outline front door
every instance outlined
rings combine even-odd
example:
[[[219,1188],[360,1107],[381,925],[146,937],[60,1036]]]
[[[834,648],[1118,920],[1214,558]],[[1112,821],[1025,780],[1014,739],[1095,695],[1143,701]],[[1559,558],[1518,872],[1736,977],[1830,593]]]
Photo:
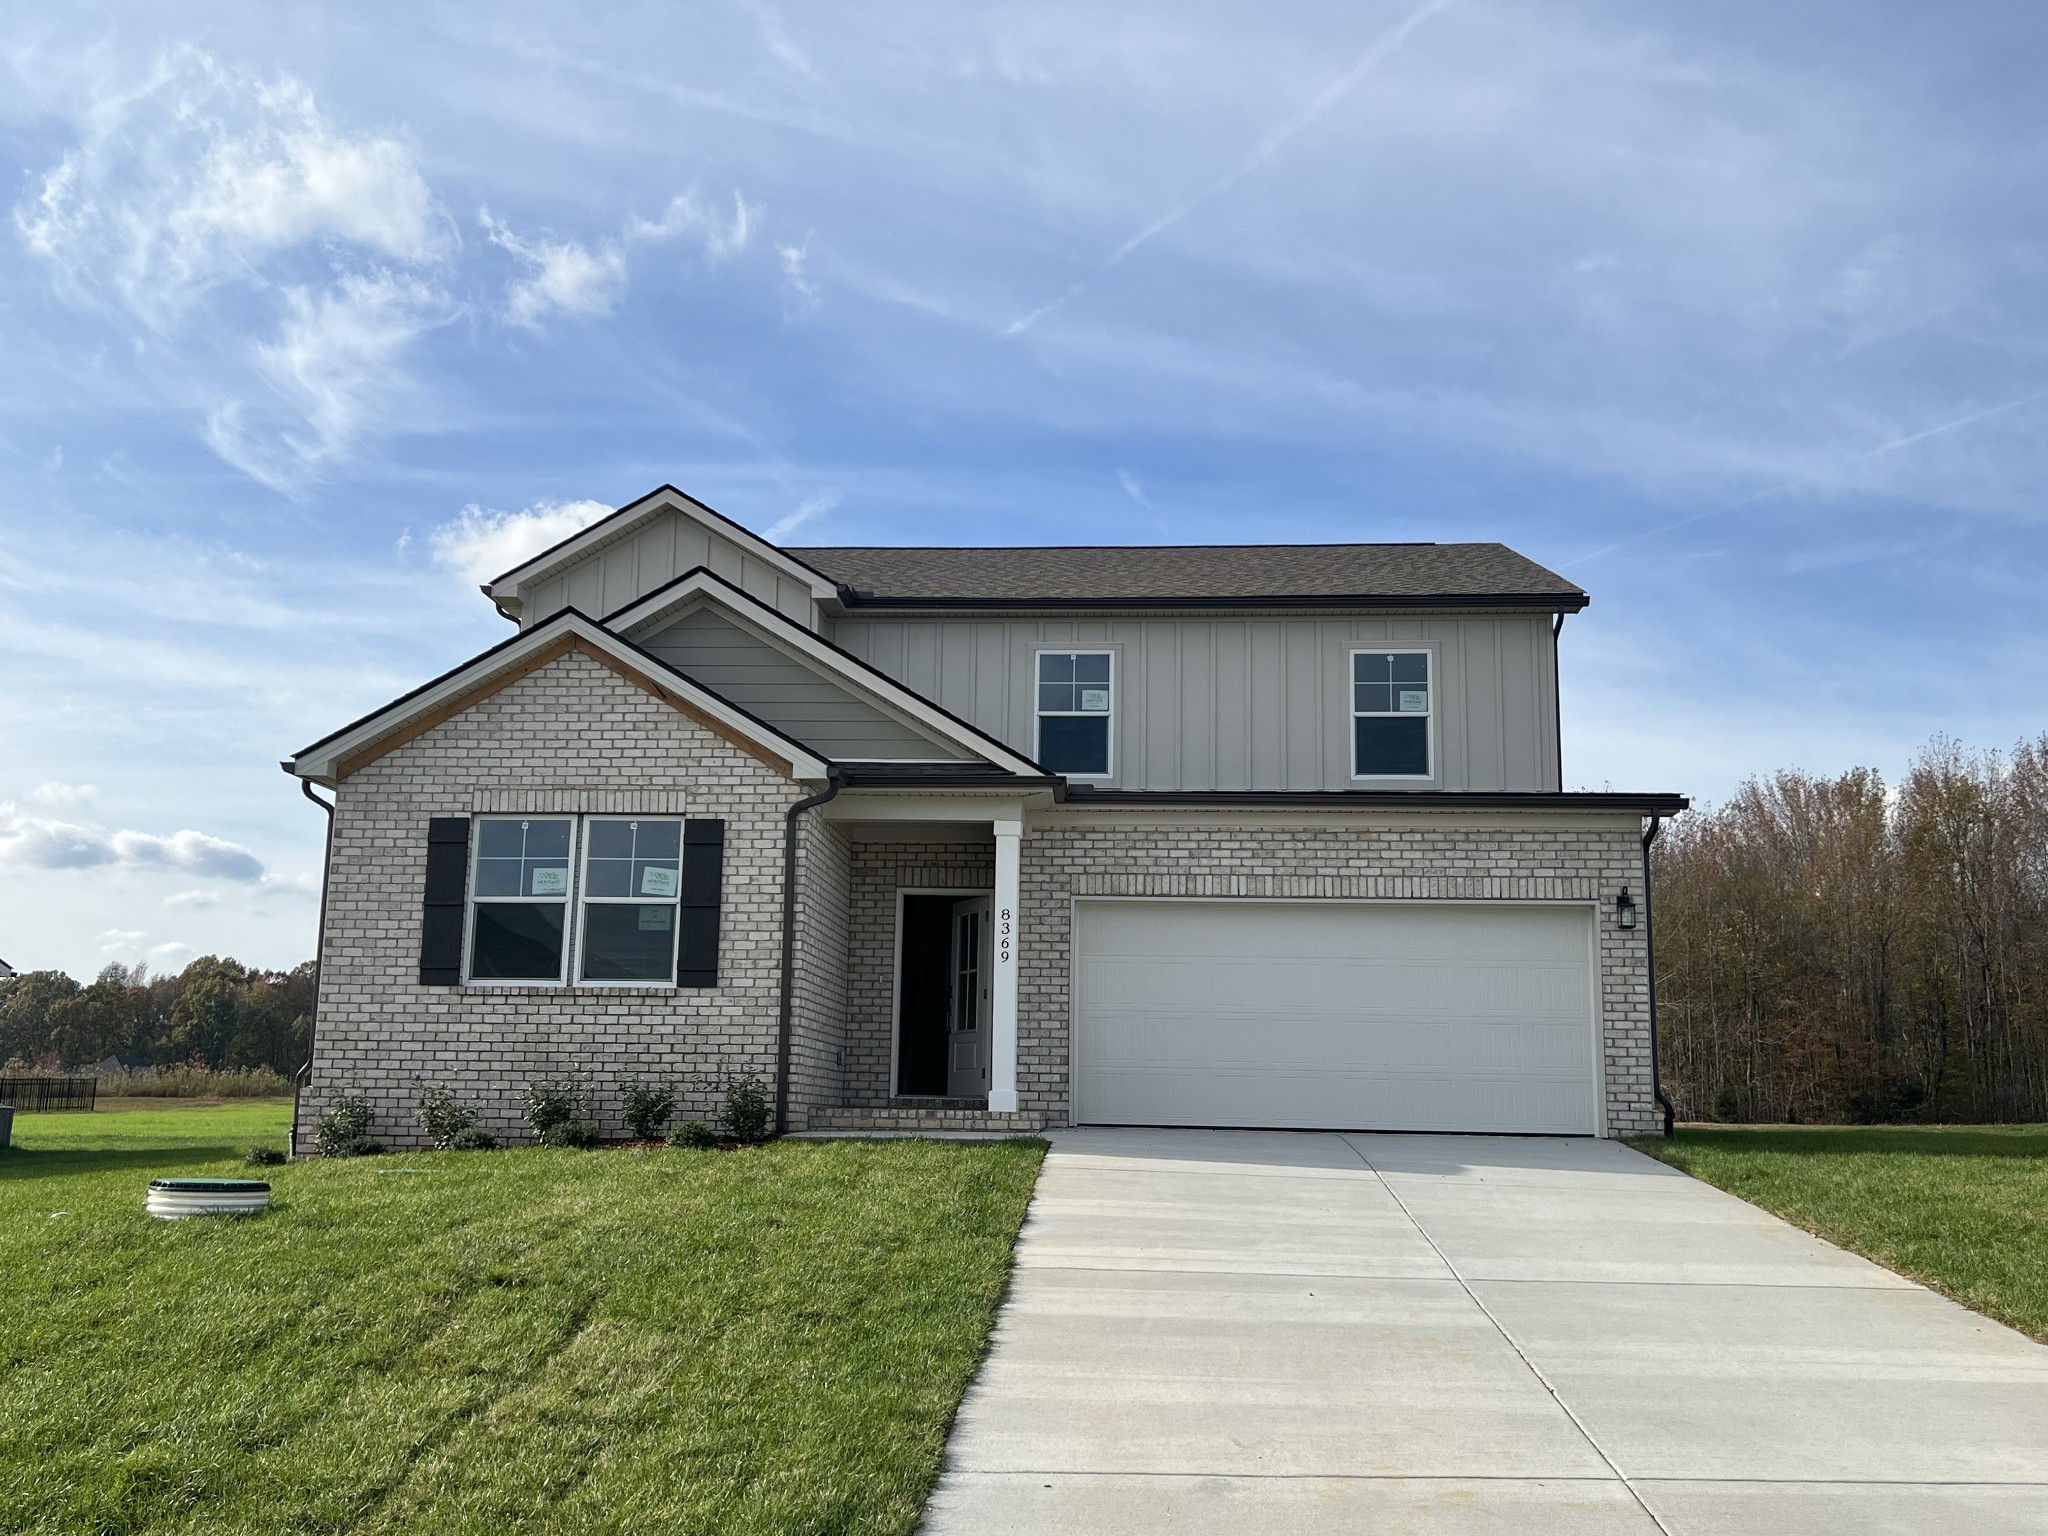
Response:
[[[958,902],[953,906],[949,1001],[948,1076],[948,1097],[980,1097],[988,1092],[990,985],[988,958],[991,898],[979,897]]]

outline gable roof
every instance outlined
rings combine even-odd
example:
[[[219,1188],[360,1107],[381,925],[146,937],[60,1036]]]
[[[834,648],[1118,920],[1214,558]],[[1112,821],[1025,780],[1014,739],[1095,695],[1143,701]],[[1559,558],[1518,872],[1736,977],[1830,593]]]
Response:
[[[1394,607],[1514,607],[1573,613],[1587,605],[1587,595],[1571,582],[1496,542],[1307,545],[959,547],[800,547],[787,552],[838,582],[848,606],[949,607],[1045,607],[1097,603],[1107,606],[1310,606],[1358,603]]]
[[[808,748],[573,609],[565,609],[298,752],[281,766],[298,777],[331,785],[563,655],[580,651],[751,755],[797,780],[825,780],[830,766]]]
[[[810,663],[815,669],[879,703],[920,730],[936,734],[1003,772],[1033,777],[1045,774],[1037,763],[711,571],[699,566],[604,618],[606,627],[624,636],[665,621],[701,600],[717,603],[734,618]]]
[[[699,522],[809,587],[814,597],[822,601],[836,596],[832,580],[782,549],[673,486],[665,484],[483,584],[483,593],[500,603],[515,596],[520,587],[543,580],[596,549],[627,537],[638,528],[660,516],[678,514]]]

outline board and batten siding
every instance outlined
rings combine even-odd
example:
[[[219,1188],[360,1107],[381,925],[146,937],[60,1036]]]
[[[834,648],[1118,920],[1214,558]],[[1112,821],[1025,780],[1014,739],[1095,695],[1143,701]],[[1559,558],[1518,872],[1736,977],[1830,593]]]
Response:
[[[591,617],[602,619],[691,570],[702,567],[809,628],[818,628],[818,613],[808,588],[736,543],[683,516],[673,513],[656,519],[583,557],[578,563],[522,592],[521,627],[526,628],[569,606]]]
[[[1348,790],[1380,783],[1396,789],[1559,790],[1554,658],[1548,615],[1469,616],[1062,619],[844,617],[832,622],[828,636],[843,648],[1022,752],[1034,751],[1033,652],[1043,647],[1102,645],[1115,651],[1114,788],[1169,790]],[[1352,779],[1349,653],[1375,647],[1429,649],[1434,659],[1436,776],[1429,780],[1373,781]]]
[[[963,754],[915,729],[705,606],[637,641],[648,651],[745,710],[829,758],[837,760],[926,761],[957,759]]]

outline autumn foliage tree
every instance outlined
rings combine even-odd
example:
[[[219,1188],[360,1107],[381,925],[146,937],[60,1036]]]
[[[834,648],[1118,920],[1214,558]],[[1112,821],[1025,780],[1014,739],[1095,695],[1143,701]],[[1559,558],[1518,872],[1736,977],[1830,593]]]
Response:
[[[1663,1076],[1681,1118],[1748,1121],[2048,1120],[2048,737],[2005,754],[1971,752],[1944,738],[1930,743],[1895,790],[1867,768],[1828,779],[1791,771],[1748,782],[1725,804],[1679,818],[1656,844],[1656,934]]]
[[[308,1057],[315,977],[312,961],[286,972],[256,970],[231,959],[209,956],[194,960],[177,974],[151,977],[143,966],[109,965],[88,985],[57,971],[30,972],[0,983],[0,1060],[42,1067],[78,1067],[116,1055],[141,1057],[148,1065],[198,1064],[219,1069],[269,1067],[283,1075],[295,1073]]]

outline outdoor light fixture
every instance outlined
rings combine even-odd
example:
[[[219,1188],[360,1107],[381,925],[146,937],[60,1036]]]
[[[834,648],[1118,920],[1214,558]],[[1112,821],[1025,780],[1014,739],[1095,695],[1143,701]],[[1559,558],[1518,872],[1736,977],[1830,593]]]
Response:
[[[1617,927],[1622,930],[1632,930],[1636,927],[1637,913],[1636,904],[1627,888],[1623,887],[1616,899],[1616,919]]]

